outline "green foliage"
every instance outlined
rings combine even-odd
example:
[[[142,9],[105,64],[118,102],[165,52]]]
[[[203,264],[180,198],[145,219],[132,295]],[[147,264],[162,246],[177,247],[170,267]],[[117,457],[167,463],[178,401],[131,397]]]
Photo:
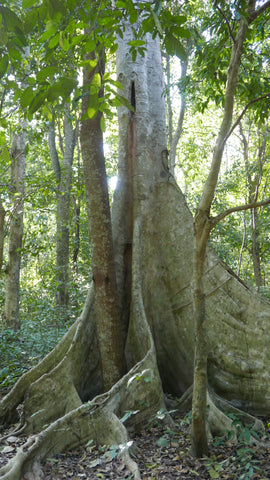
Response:
[[[22,347],[21,342],[21,334],[10,329],[3,329],[0,333],[0,355],[1,359],[0,378],[0,390],[4,392],[13,385],[18,378],[26,371],[27,367],[25,361],[24,355],[25,353]]]
[[[56,321],[56,317],[55,310],[50,312],[48,307],[42,309],[40,305],[39,313],[36,319],[33,315],[31,321],[27,319],[22,323],[22,329],[18,332],[8,329],[2,329],[0,332],[0,355],[1,359],[0,380],[0,392],[5,393],[11,388],[18,378],[46,355],[56,344],[66,330],[66,327],[52,324],[48,327],[48,320],[44,321],[45,316],[51,314],[51,319]]]
[[[240,414],[229,413],[228,416],[232,421],[232,425],[236,430],[236,432],[238,440],[240,444],[240,445],[245,444],[250,444],[254,438],[259,439],[257,431],[253,429],[253,425],[247,425],[243,422]],[[228,433],[229,438],[231,437],[234,432],[235,430],[233,430],[233,432],[229,432]]]
[[[256,458],[256,452],[253,448],[254,440],[259,440],[258,432],[253,427],[253,425],[246,425],[243,421],[243,416],[234,413],[232,414],[228,414],[229,419],[231,417],[233,430],[224,432],[225,437],[216,437],[213,443],[214,446],[225,445],[227,441],[234,437],[236,432],[237,440],[236,457],[226,459],[220,462],[216,461],[216,459],[210,459],[207,463],[207,467],[211,478],[216,479],[220,478],[220,475],[226,471],[231,469],[232,464],[231,459],[236,466],[238,478],[242,480],[254,478],[254,474],[263,474],[259,466],[259,462]]]

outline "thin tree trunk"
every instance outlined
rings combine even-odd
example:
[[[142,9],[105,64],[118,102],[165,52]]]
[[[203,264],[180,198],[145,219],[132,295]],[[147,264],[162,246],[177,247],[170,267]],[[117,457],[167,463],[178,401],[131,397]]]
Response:
[[[260,256],[261,258],[260,249],[259,236],[258,219],[258,215],[257,208],[253,208],[251,211],[252,231],[252,254],[253,264],[254,276],[257,289],[258,293],[260,290],[262,283],[261,263]]]
[[[227,136],[229,133],[232,121],[235,90],[237,85],[239,68],[245,39],[248,26],[246,19],[242,18],[239,23],[239,28],[231,52],[230,64],[228,68],[223,119],[221,125],[216,142],[211,166],[194,219],[194,240],[195,244],[193,286],[195,327],[195,333],[196,339],[194,365],[193,397],[192,406],[192,449],[193,453],[196,457],[200,457],[208,452],[206,425],[207,383],[207,349],[205,303],[203,279],[203,269],[205,262],[205,254],[206,244],[213,226],[209,217],[212,203],[214,197],[224,149]],[[255,2],[250,0],[248,4],[248,17],[255,7]]]
[[[5,236],[4,225],[6,212],[2,203],[0,199],[0,275],[2,270],[3,264],[3,259],[4,241]]]
[[[240,276],[242,261],[243,252],[245,243],[246,235],[246,214],[244,211],[243,217],[243,221],[244,227],[242,241],[239,257],[237,273],[238,276]]]
[[[249,159],[249,149],[248,142],[244,133],[241,121],[239,125],[243,148],[244,158],[248,188],[248,202],[253,203],[257,202],[258,198],[260,183],[261,185],[262,169],[261,153],[259,150],[259,159],[258,157],[259,170],[254,174],[253,178],[251,177]],[[260,249],[259,235],[258,218],[258,208],[253,208],[250,212],[251,219],[252,241],[252,258],[254,275],[255,283],[259,293],[262,283],[261,264],[260,256],[261,258]]]
[[[172,165],[171,158],[171,148],[173,137],[173,114],[171,98],[170,89],[171,91],[171,74],[170,61],[170,57],[166,52],[165,58],[166,64],[165,68],[166,78],[166,102],[167,106],[168,126],[168,140],[170,153],[169,156],[169,165],[171,173],[174,174],[174,165]]]
[[[75,222],[74,231],[74,243],[73,252],[72,256],[73,268],[75,275],[78,273],[78,257],[80,246],[80,223],[81,201],[82,182],[81,177],[81,167],[80,152],[78,138],[77,136],[77,149],[78,153],[77,162],[77,183],[79,191],[78,195],[72,194],[72,198],[74,217],[74,224]]]
[[[120,322],[114,258],[108,189],[103,148],[103,137],[100,124],[102,115],[99,111],[93,118],[82,119],[80,131],[80,139],[83,163],[88,219],[92,257],[92,268],[95,297],[97,333],[99,346],[104,390],[110,389],[119,379],[125,371],[124,362],[124,350],[123,339]],[[104,62],[101,51],[97,67],[90,71],[88,66],[84,68],[83,81],[84,87],[88,90],[94,75],[102,81],[104,70]],[[85,94],[82,101],[82,118],[87,114],[88,106],[93,97]],[[98,97],[103,97],[103,88],[101,86]],[[93,52],[91,58],[96,58]]]
[[[20,278],[21,252],[23,232],[23,216],[24,200],[25,178],[25,143],[26,135],[24,122],[21,122],[19,133],[14,134],[11,150],[11,181],[10,194],[14,205],[10,224],[8,254],[8,259],[6,271],[6,286],[5,309],[4,317],[6,325],[10,328],[17,330],[20,328],[19,301],[20,301]]]
[[[57,183],[57,211],[56,216],[57,222],[56,245],[56,266],[57,272],[56,276],[57,286],[56,302],[59,307],[67,308],[69,300],[69,241],[70,219],[70,194],[72,179],[72,167],[75,144],[75,133],[70,118],[69,106],[66,104],[64,115],[64,139],[63,160],[62,167],[60,164],[55,142],[55,131],[54,122],[50,125],[48,137],[49,147],[51,159]]]

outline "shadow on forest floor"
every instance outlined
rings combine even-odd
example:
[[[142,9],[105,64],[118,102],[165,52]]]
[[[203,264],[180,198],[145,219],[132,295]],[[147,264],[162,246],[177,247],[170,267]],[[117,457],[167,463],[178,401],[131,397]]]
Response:
[[[133,478],[121,459],[121,450],[130,447],[139,466],[142,480],[163,480],[178,479],[185,480],[202,479],[265,480],[270,480],[270,432],[269,423],[265,421],[266,431],[257,445],[242,441],[235,445],[231,445],[222,437],[215,438],[210,450],[209,457],[195,460],[189,455],[190,441],[190,415],[182,416],[172,413],[175,423],[174,427],[167,427],[162,421],[157,418],[142,431],[132,436],[128,445],[116,445],[109,448],[104,447],[98,448],[90,442],[88,446],[72,453],[61,454],[47,460],[43,466],[44,480],[62,480],[66,479],[79,480],[84,479],[89,480],[112,479],[116,480]],[[0,445],[0,467],[4,465],[14,454],[18,446],[25,439],[17,439],[11,435],[4,444]]]

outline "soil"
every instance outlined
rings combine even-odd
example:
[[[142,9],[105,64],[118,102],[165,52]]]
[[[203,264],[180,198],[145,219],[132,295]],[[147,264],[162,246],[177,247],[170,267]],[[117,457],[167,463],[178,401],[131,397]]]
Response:
[[[266,430],[260,437],[254,440],[254,431],[239,428],[239,440],[237,444],[231,445],[228,433],[223,437],[215,438],[209,450],[209,456],[201,459],[194,459],[190,454],[190,415],[171,414],[175,423],[173,427],[166,426],[166,417],[162,411],[156,418],[149,422],[145,429],[139,433],[131,435],[128,445],[116,445],[109,448],[105,446],[99,448],[91,443],[79,450],[49,458],[42,467],[45,480],[59,480],[70,479],[74,480],[127,479],[131,480],[133,476],[126,468],[121,458],[121,449],[130,448],[130,453],[139,466],[142,480],[163,480],[178,479],[184,480],[223,479],[246,480],[251,479],[270,480],[270,425],[267,419],[264,419]],[[17,447],[26,440],[26,437],[15,438],[10,431],[10,436],[0,446],[0,467],[4,465],[15,453]]]

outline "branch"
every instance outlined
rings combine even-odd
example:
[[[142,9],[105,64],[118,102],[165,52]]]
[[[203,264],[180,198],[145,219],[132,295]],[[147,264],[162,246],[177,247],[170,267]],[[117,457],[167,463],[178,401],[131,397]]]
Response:
[[[235,42],[235,38],[233,34],[233,32],[230,25],[228,20],[225,14],[222,10],[217,4],[215,1],[214,7],[215,6],[224,19],[226,24],[228,28],[229,34],[233,41],[234,44]]]
[[[270,0],[268,0],[266,3],[252,13],[249,18],[249,24],[251,23],[260,15],[266,10],[269,8],[270,8]]]
[[[220,214],[214,217],[210,217],[209,221],[210,220],[212,224],[212,228],[214,228],[217,224],[220,221],[230,214],[235,212],[240,211],[257,208],[263,206],[269,205],[270,203],[270,198],[269,198],[265,200],[260,202],[255,202],[230,208],[226,210]]]
[[[243,110],[236,121],[231,128],[224,140],[224,143],[227,143],[226,142],[234,130],[238,125],[242,119],[249,107],[253,104],[265,98],[270,96],[270,92],[267,93],[261,96],[251,100],[244,108]]]

